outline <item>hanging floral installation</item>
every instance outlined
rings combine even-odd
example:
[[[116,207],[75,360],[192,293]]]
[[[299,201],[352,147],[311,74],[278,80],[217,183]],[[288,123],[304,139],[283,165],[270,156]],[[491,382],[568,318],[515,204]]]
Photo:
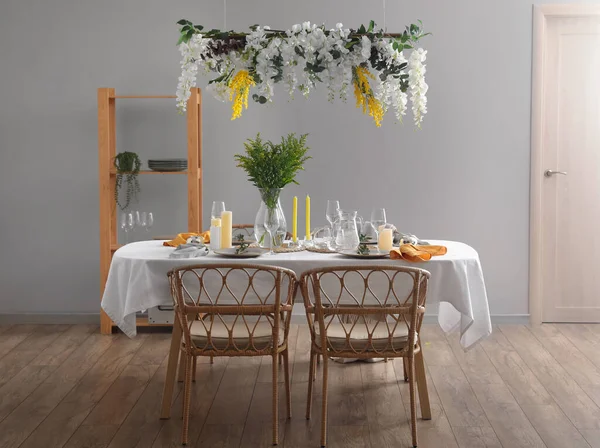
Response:
[[[209,83],[207,89],[219,100],[232,102],[232,120],[238,118],[247,107],[251,89],[255,89],[252,98],[256,103],[265,104],[273,101],[275,84],[283,84],[292,99],[297,90],[307,98],[318,82],[327,86],[328,99],[333,102],[337,97],[346,102],[348,88],[352,85],[357,107],[373,118],[376,126],[380,127],[385,114],[392,108],[399,122],[407,112],[409,96],[415,125],[420,127],[427,108],[425,73],[426,50],[417,47],[418,40],[430,33],[423,33],[421,22],[407,26],[403,33],[389,34],[378,28],[372,20],[367,28],[363,24],[356,30],[344,28],[341,23],[331,30],[307,22],[295,25],[288,31],[271,30],[268,26],[252,26],[249,33],[217,30],[204,31],[203,27],[186,20],[179,20],[181,36],[178,43],[182,58],[182,71],[177,90],[177,103],[180,111],[185,112],[191,88],[195,86],[198,71],[217,74]]]

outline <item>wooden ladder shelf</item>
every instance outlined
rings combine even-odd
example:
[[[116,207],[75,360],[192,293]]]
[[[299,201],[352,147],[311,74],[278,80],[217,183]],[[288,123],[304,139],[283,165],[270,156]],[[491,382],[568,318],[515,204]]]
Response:
[[[113,254],[120,247],[117,240],[117,212],[114,197],[116,172],[113,162],[116,155],[116,128],[115,105],[116,99],[175,99],[173,95],[153,95],[149,96],[129,95],[115,95],[115,88],[98,88],[98,136],[99,170],[100,220],[100,266],[101,298],[103,294]],[[199,88],[192,88],[187,107],[187,124],[188,168],[185,172],[170,172],[140,171],[140,174],[170,174],[187,175],[188,211],[188,232],[198,232],[202,230],[202,141],[201,92]],[[101,334],[111,334],[114,324],[101,308]],[[138,318],[137,326],[150,326],[146,319]]]

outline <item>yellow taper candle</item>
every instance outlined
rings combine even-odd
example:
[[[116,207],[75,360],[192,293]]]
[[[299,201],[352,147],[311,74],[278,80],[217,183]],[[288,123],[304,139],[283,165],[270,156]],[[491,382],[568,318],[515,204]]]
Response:
[[[310,215],[310,198],[308,194],[306,197],[306,228],[305,239],[307,240],[311,240],[311,236]]]
[[[232,247],[232,211],[223,211],[221,214],[221,248],[228,248]]]
[[[297,198],[295,195],[293,199],[292,221],[292,238],[293,242],[297,242]]]

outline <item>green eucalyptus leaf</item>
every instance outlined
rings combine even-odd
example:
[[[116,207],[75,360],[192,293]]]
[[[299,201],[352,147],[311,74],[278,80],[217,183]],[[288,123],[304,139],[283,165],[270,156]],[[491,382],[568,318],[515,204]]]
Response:
[[[185,25],[189,22],[187,20],[183,19],[180,20],[176,23],[179,25]]]

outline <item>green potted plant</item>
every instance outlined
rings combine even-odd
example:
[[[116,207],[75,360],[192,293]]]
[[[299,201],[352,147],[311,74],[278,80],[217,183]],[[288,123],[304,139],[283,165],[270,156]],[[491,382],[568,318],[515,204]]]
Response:
[[[248,139],[244,144],[246,153],[235,155],[237,166],[245,170],[249,179],[259,190],[261,198],[261,204],[255,220],[255,235],[260,245],[265,247],[264,236],[268,229],[265,226],[265,217],[267,213],[273,221],[273,226],[271,230],[273,246],[281,246],[288,230],[279,199],[281,191],[285,186],[291,183],[299,184],[295,179],[297,172],[303,170],[304,163],[312,157],[306,155],[309,148],[305,145],[308,134],[301,135],[299,138],[293,133],[281,138],[280,144],[262,140],[259,133],[255,139]],[[275,229],[275,220],[277,225]]]
[[[141,162],[138,155],[133,152],[122,152],[117,154],[113,162],[116,170],[115,193],[115,200],[121,210],[125,210],[130,204],[132,200],[137,200],[137,196],[140,191],[138,176],[141,166]],[[123,203],[119,198],[119,193],[123,183],[124,179],[126,184],[125,195],[125,200]]]

